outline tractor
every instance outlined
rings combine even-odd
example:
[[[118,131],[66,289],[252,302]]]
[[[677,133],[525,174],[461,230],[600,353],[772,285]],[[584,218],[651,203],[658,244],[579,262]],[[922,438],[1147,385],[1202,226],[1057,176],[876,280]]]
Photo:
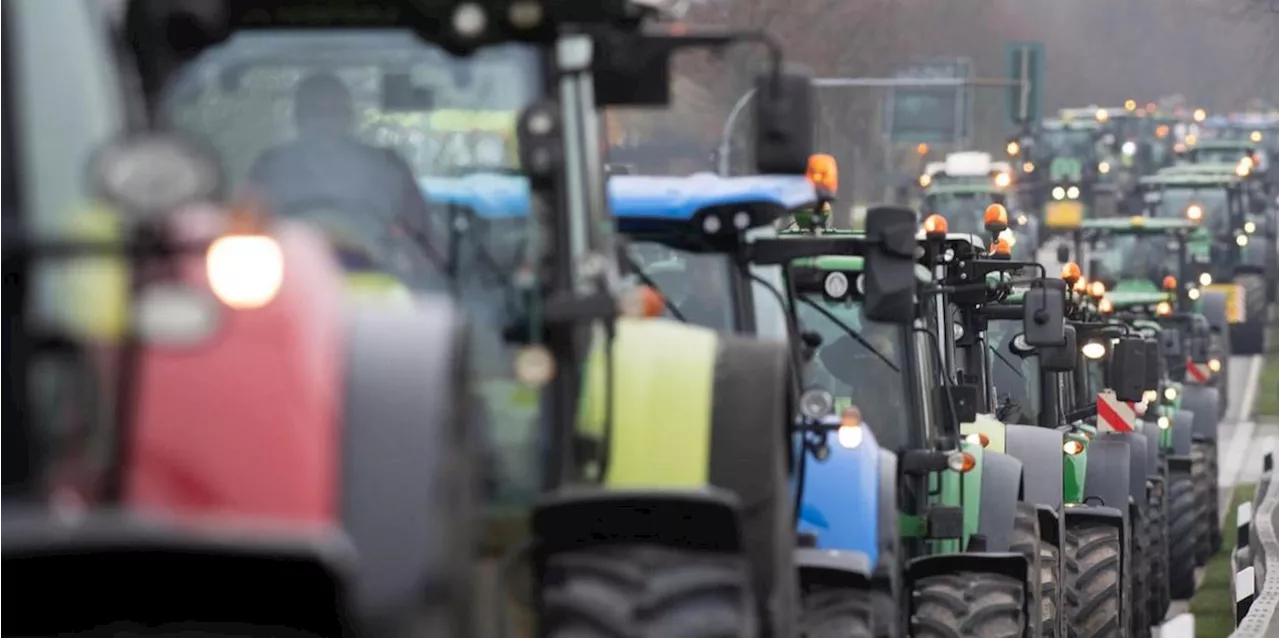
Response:
[[[1203,260],[1204,272],[1197,277],[1207,291],[1222,292],[1223,307],[1219,311],[1216,298],[1204,297],[1204,313],[1220,333],[1233,354],[1257,354],[1264,350],[1269,304],[1274,296],[1278,257],[1276,253],[1275,227],[1266,217],[1253,214],[1250,209],[1247,184],[1242,178],[1217,172],[1169,169],[1140,180],[1146,217],[1170,219],[1188,219],[1199,224],[1200,230],[1192,236],[1189,249],[1197,259]]]
[[[952,232],[960,234],[977,234],[982,232],[984,211],[992,204],[1001,204],[1017,210],[1008,229],[999,237],[1009,244],[1013,255],[1020,259],[1032,260],[1039,243],[1039,220],[1033,216],[1021,211],[1013,201],[1018,194],[989,183],[935,183],[925,189],[922,209],[923,215],[939,214],[946,220]]]
[[[1086,217],[1107,217],[1113,214],[1115,207],[1114,198],[1109,199],[1100,179],[1100,165],[1105,162],[1099,149],[1100,129],[1098,123],[1091,118],[1043,122],[1031,154],[1036,173],[1037,201],[1044,203],[1043,216],[1044,233],[1051,234],[1062,228],[1070,228]]]
[[[645,26],[661,17],[644,4],[624,2],[508,12],[508,2],[422,3],[380,11],[366,3],[280,1],[269,10],[236,2],[145,2],[130,23],[141,29],[181,25],[198,46],[176,47],[152,37],[143,85],[171,109],[168,120],[218,150],[236,178],[255,185],[257,156],[290,130],[278,121],[277,91],[326,73],[330,93],[349,93],[351,106],[323,120],[373,109],[402,115],[444,109],[512,114],[510,135],[497,135],[472,121],[437,154],[411,154],[433,160],[406,165],[411,181],[371,181],[393,204],[361,207],[344,189],[323,198],[285,197],[278,192],[258,193],[275,215],[308,219],[312,210],[342,210],[366,224],[370,241],[406,237],[417,246],[420,268],[396,272],[416,289],[437,276],[488,339],[474,339],[478,412],[489,417],[475,426],[493,444],[492,484],[480,534],[479,572],[500,585],[518,560],[530,559],[531,632],[544,636],[699,632],[790,637],[794,620],[794,535],[787,488],[788,360],[785,344],[738,338],[652,317],[651,294],[621,285],[601,157],[599,109],[610,105],[665,105],[670,97],[665,62],[677,49],[727,46],[744,38],[766,44],[774,56],[757,89],[757,163],[762,174],[805,175],[813,102],[808,77],[782,70],[777,45],[760,34],[711,30],[653,31]],[[496,585],[473,590],[477,603],[487,621],[510,624],[508,591]],[[716,209],[699,220],[733,236],[736,210]],[[601,594],[615,602],[606,618],[598,613]],[[749,386],[754,401],[730,401]],[[472,552],[454,550],[448,555],[464,563]],[[666,597],[641,595],[660,587]],[[637,68],[636,55],[654,62]],[[393,165],[392,151],[377,160]]]

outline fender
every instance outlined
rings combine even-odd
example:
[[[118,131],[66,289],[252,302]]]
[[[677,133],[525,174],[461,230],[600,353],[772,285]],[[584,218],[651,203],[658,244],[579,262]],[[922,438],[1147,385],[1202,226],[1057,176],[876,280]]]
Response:
[[[1146,503],[1146,478],[1148,474],[1147,465],[1147,441],[1145,435],[1139,432],[1102,432],[1095,439],[1095,443],[1099,441],[1110,443],[1117,443],[1126,447],[1128,452],[1128,475],[1124,481],[1130,503]],[[1088,491],[1088,480],[1085,487]]]
[[[800,581],[806,589],[815,586],[831,585],[852,586],[858,588],[869,588],[874,567],[866,555],[860,551],[824,550],[809,548],[796,548],[794,556],[794,562],[800,574]]]
[[[1213,332],[1223,333],[1229,323],[1226,311],[1226,294],[1220,291],[1207,289],[1202,292],[1199,308],[1201,313],[1207,320]]]
[[[1126,442],[1099,435],[1092,440],[1089,446],[1090,461],[1087,465],[1083,503],[1087,505],[1111,508],[1121,512],[1127,512],[1130,491],[1132,451]]]
[[[931,576],[975,572],[997,574],[1012,578],[1022,583],[1026,583],[1030,568],[1025,557],[1019,553],[999,552],[985,552],[983,553],[951,553],[917,557],[907,564],[904,576],[904,587],[909,591],[913,589],[915,582]],[[1032,596],[1024,596],[1024,606],[1032,600]]]
[[[1063,501],[1063,465],[1061,461],[1064,441],[1062,431],[1026,425],[1007,425],[1006,430],[1006,453],[1020,461],[1024,468],[1032,468],[1031,472],[1023,472],[1023,500],[1038,505],[1045,505],[1051,510],[1059,510]]]
[[[1266,275],[1266,268],[1269,264],[1268,259],[1274,247],[1269,241],[1250,241],[1244,249],[1241,261],[1234,270],[1234,274],[1240,274],[1244,273]]]
[[[346,285],[328,244],[317,232],[298,224],[280,223],[275,230],[284,260],[284,278],[277,298],[257,310],[223,311],[219,331],[206,345],[185,348],[150,346],[140,352],[135,417],[124,494],[125,507],[179,514],[228,516],[326,526],[338,523],[343,394],[347,322],[344,309]],[[203,254],[179,259],[182,277],[190,284],[208,287]],[[194,240],[201,234],[181,232],[183,239]]]
[[[1023,465],[1015,458],[1006,454],[987,452],[984,457],[978,527],[978,533],[984,535],[987,541],[987,549],[992,552],[1007,552],[1012,543],[1012,531],[1014,527],[1016,505],[1022,492]]]
[[[611,489],[700,488],[709,484],[714,369],[719,342],[716,333],[709,329],[658,319],[620,319],[616,324],[612,389],[613,415],[607,484]],[[601,338],[596,340],[588,363],[578,429],[584,434],[599,439],[604,434],[606,365]]]
[[[1003,453],[1006,447],[1006,425],[990,414],[980,414],[976,416],[975,422],[961,423],[961,434],[965,435],[981,433],[988,437],[988,445],[984,448],[989,451]]]
[[[875,566],[879,560],[880,497],[883,492],[880,482],[884,472],[881,466],[884,456],[870,428],[865,428],[863,441],[857,448],[849,449],[840,445],[834,432],[827,434],[828,456],[824,462],[810,459],[807,463],[798,529],[802,533],[812,534],[816,539],[815,549],[851,552],[864,556],[869,566]],[[890,499],[889,506],[894,507],[894,501]],[[890,518],[896,519],[896,512]]]
[[[1172,414],[1169,456],[1190,457],[1194,426],[1194,416],[1189,410],[1179,409]]]
[[[880,453],[877,513],[878,519],[878,559],[876,563],[876,577],[887,576],[893,585],[892,590],[896,594],[898,590],[901,553],[901,538],[899,526],[900,521],[897,506],[897,457],[894,453],[882,449]]]
[[[697,490],[665,490],[661,491],[617,488],[571,487],[554,491],[540,498],[534,505],[531,528],[537,543],[535,564],[540,572],[546,558],[556,553],[595,545],[633,543],[659,544],[671,547],[735,554],[743,551],[740,501],[729,491],[716,488]]]
[[[1144,421],[1141,425],[1141,434],[1146,439],[1145,452],[1146,479],[1158,478],[1163,475],[1160,456],[1160,443],[1163,432],[1154,421]]]
[[[1217,428],[1221,413],[1220,396],[1219,390],[1215,387],[1195,385],[1189,385],[1183,388],[1182,400],[1180,405],[1181,409],[1189,411],[1194,415],[1192,431],[1193,441],[1217,441]]]

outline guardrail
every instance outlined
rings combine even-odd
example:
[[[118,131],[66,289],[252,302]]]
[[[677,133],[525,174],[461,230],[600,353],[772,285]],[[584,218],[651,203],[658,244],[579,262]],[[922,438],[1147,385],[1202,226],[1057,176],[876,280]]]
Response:
[[[1277,539],[1277,517],[1278,483],[1274,479],[1274,461],[1271,452],[1264,456],[1264,471],[1260,479],[1252,502],[1240,504],[1237,509],[1237,547],[1232,556],[1233,578],[1231,587],[1233,598],[1236,602],[1236,628],[1231,638],[1259,638],[1276,636],[1278,632],[1277,624],[1280,618],[1280,543]]]

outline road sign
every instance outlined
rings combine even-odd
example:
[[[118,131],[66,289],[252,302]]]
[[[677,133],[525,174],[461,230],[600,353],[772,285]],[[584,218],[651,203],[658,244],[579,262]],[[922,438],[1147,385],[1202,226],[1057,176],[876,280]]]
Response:
[[[1016,125],[1039,121],[1043,115],[1044,45],[1039,43],[1023,42],[1013,42],[1006,45],[1006,63],[1009,79],[1017,83],[1009,88],[1007,109],[1010,120]]]
[[[1114,392],[1107,390],[1097,394],[1097,427],[1099,431],[1107,431],[1130,432],[1134,431],[1136,425],[1137,417],[1133,402],[1126,402],[1118,400]]]
[[[888,93],[886,125],[889,139],[894,142],[944,144],[957,144],[968,138],[972,111],[972,89],[964,83],[953,86],[928,86],[893,88]],[[945,58],[919,61],[896,75],[897,79],[950,80],[968,81],[972,79],[974,67],[968,58]]]

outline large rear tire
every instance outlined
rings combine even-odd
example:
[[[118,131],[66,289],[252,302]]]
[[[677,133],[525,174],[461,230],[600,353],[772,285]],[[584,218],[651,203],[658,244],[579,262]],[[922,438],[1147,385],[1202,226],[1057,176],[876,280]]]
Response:
[[[1068,581],[1073,583],[1065,599],[1065,610],[1069,633],[1072,638],[1121,638],[1130,624],[1129,618],[1121,618],[1123,589],[1121,565],[1122,560],[1120,531],[1113,526],[1091,522],[1068,524],[1065,562]]]
[[[1195,567],[1196,528],[1200,517],[1200,507],[1196,500],[1191,477],[1183,473],[1170,474],[1170,486],[1168,499],[1169,509],[1169,534],[1168,557],[1170,598],[1177,600],[1188,600],[1195,594]]]
[[[799,625],[801,638],[872,638],[873,609],[868,592],[860,589],[846,588],[834,588],[809,592],[802,598],[802,608]]]
[[[1020,638],[1027,624],[1024,610],[1025,584],[1007,576],[977,572],[962,572],[957,574],[933,576],[922,579],[914,584],[912,597],[913,603],[910,626],[912,638]]]
[[[1147,510],[1147,533],[1151,550],[1148,554],[1149,560],[1149,583],[1148,614],[1153,623],[1158,624],[1165,618],[1170,602],[1168,565],[1169,561],[1169,541],[1165,508],[1166,498],[1165,493],[1152,490],[1149,496]]]
[[[1129,587],[1129,596],[1126,605],[1130,611],[1130,637],[1135,638],[1148,638],[1150,634],[1150,626],[1148,605],[1151,574],[1148,566],[1149,556],[1153,553],[1149,538],[1146,532],[1146,518],[1138,511],[1137,516],[1132,522],[1132,541],[1129,545],[1131,553],[1129,562],[1130,574],[1128,579]]]
[[[1211,477],[1209,477],[1206,450],[1203,445],[1193,443],[1191,451],[1192,466],[1191,476],[1198,514],[1195,524],[1195,542],[1194,553],[1196,566],[1201,567],[1205,565],[1212,554],[1210,533],[1215,521],[1215,513],[1212,509],[1212,495],[1216,488],[1216,482],[1210,486]]]
[[[1058,622],[1056,604],[1046,604],[1042,591],[1042,584],[1045,578],[1044,572],[1047,566],[1043,564],[1042,543],[1039,531],[1039,520],[1034,506],[1023,501],[1016,504],[1014,527],[1010,551],[1024,555],[1029,565],[1027,591],[1032,598],[1029,602],[1028,609],[1033,610],[1033,616],[1028,619],[1031,635],[1053,635],[1053,628]]]
[[[759,628],[747,562],[743,556],[680,550],[650,545],[609,545],[554,555],[548,559],[546,585],[543,600],[546,614],[545,635],[551,638],[613,638],[619,636],[638,636],[646,638],[732,638],[757,636]]]

